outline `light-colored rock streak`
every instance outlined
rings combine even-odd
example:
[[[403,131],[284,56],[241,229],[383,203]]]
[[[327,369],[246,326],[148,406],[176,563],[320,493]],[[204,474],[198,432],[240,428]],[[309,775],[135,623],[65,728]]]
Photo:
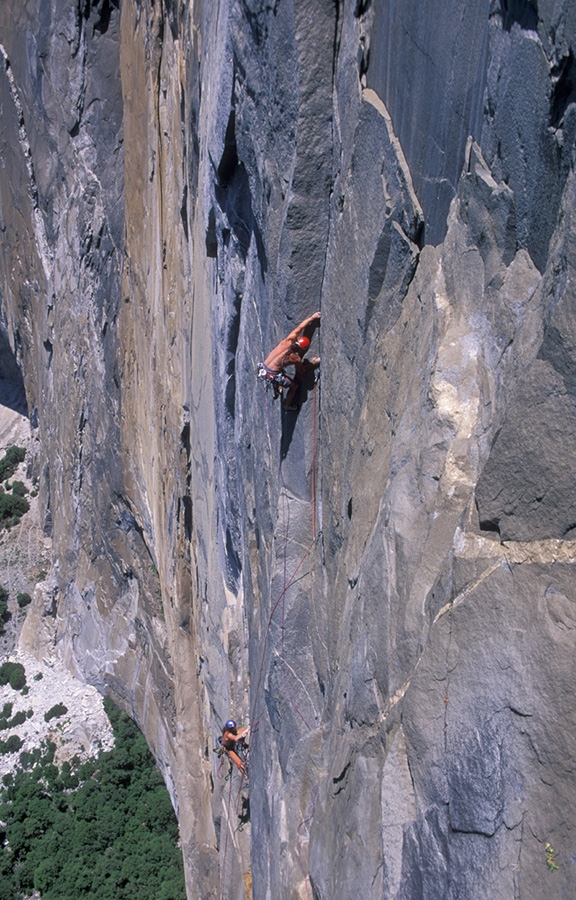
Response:
[[[317,723],[320,717],[315,706],[313,698],[307,689],[302,679],[295,670],[286,660],[282,653],[274,652],[275,657],[281,660],[285,670],[291,674],[300,687],[303,696],[307,698],[310,706],[313,712],[314,719]],[[289,690],[287,698],[289,703],[293,706],[294,710],[297,714],[309,727],[313,727],[299,710],[293,700]]]
[[[440,317],[443,335],[430,378],[429,396],[439,418],[452,434],[446,453],[443,470],[439,482],[439,490],[435,513],[426,540],[420,568],[412,586],[409,607],[425,615],[426,600],[437,576],[437,560],[444,558],[450,549],[457,520],[467,505],[477,477],[478,453],[463,452],[479,429],[479,414],[481,395],[480,353],[481,335],[475,333],[467,314],[457,314],[449,298],[441,259],[439,259],[435,282],[433,286],[433,300]]]
[[[547,565],[557,563],[572,564],[576,563],[576,541],[565,541],[554,539],[529,542],[497,542],[478,535],[457,532],[455,546],[457,557],[472,560],[493,557],[494,561],[475,581],[470,584],[438,612],[434,620],[434,624],[447,612],[453,609],[469,596],[495,571],[502,565],[524,565],[528,564]]]
[[[439,610],[434,620],[434,624],[447,612],[453,609],[457,606],[472,593],[495,571],[502,565],[503,561],[500,557],[495,563],[484,571],[479,578],[470,584],[451,601]]]
[[[401,882],[403,834],[406,826],[414,820],[416,812],[416,801],[413,784],[409,768],[406,740],[401,726],[394,736],[383,768],[381,788],[382,827],[382,847],[386,870],[385,889],[385,898],[396,898]]]
[[[398,159],[399,165],[399,169],[403,182],[402,186],[409,196],[409,204],[405,205],[405,209],[409,209],[411,205],[419,216],[423,219],[423,212],[414,189],[409,168],[400,143],[394,132],[392,121],[389,113],[384,103],[374,89],[366,88],[362,92],[363,100],[371,104],[383,118],[385,122],[390,142]]]
[[[473,434],[477,423],[480,392],[478,370],[480,353],[478,336],[475,332],[471,322],[457,319],[447,293],[443,268],[440,259],[434,291],[434,300],[436,308],[444,319],[445,329],[444,337],[438,349],[435,366],[430,383],[430,396],[441,418],[449,423],[456,431],[452,444],[461,439],[468,440]],[[444,477],[447,493],[452,493],[454,482],[461,481],[468,485],[473,483],[475,473],[463,470],[455,461],[454,453],[451,449],[447,455]]]
[[[8,56],[4,47],[0,42],[0,54],[4,59],[6,75],[8,82],[18,121],[20,145],[24,156],[29,179],[29,193],[32,205],[34,226],[38,250],[46,279],[50,279],[53,257],[46,236],[44,224],[38,205],[38,193],[32,160],[31,149],[24,122],[24,112]]]
[[[483,558],[498,557],[509,564],[517,564],[530,563],[535,564],[566,563],[570,564],[576,562],[576,541],[569,541],[558,539],[551,539],[526,542],[500,542],[475,534],[464,532],[459,530],[455,536],[454,546],[456,554],[459,558],[473,560]]]
[[[452,600],[441,608],[433,620],[434,625],[447,613],[453,610],[469,597],[501,566],[534,564],[539,565],[547,565],[556,563],[569,564],[576,564],[576,541],[566,541],[555,539],[527,542],[500,542],[474,534],[458,530],[455,536],[454,544],[455,556],[461,559],[473,560],[493,558],[493,562],[483,571],[479,577],[468,585]],[[410,686],[413,678],[422,658],[421,654],[415,665],[410,678],[400,686],[389,700],[382,712],[379,721],[385,721],[394,707],[402,700]]]

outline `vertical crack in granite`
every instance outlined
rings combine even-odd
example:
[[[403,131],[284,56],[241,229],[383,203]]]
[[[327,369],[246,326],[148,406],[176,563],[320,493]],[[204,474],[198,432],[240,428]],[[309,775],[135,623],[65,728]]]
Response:
[[[57,653],[74,672],[111,693],[138,720],[157,759],[178,812],[189,897],[260,898],[452,897],[500,900],[549,891],[544,846],[552,839],[560,861],[555,889],[569,895],[574,793],[573,633],[576,626],[573,465],[576,325],[573,317],[576,112],[576,8],[571,0],[548,3],[450,0],[440,13],[432,4],[273,0],[75,2],[32,0],[0,6],[0,371],[21,371],[34,433],[30,456],[53,545],[52,570],[30,613],[22,640],[39,654]],[[318,308],[323,313],[309,354],[322,356],[320,382],[302,392],[299,412],[283,412],[255,377],[255,366],[291,328]],[[250,785],[224,781],[213,747],[228,717],[252,719]]]

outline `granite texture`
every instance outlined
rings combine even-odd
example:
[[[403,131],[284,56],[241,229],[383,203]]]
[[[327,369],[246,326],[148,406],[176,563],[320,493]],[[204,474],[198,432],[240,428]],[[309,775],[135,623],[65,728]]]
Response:
[[[29,615],[25,651],[58,656],[78,676],[110,693],[137,720],[158,760],[179,816],[189,898],[450,900],[531,900],[572,896],[576,721],[573,702],[576,557],[574,235],[576,100],[576,8],[571,0],[453,0],[441,6],[386,0],[197,0],[24,1],[0,6],[0,374],[25,391],[45,529],[52,537],[52,570]],[[254,375],[258,363],[298,322],[318,308],[322,323],[311,332],[311,354],[321,356],[320,379],[302,385],[298,412],[284,412]],[[249,787],[212,752],[228,716],[252,724]],[[547,866],[546,843],[554,848],[557,869]]]

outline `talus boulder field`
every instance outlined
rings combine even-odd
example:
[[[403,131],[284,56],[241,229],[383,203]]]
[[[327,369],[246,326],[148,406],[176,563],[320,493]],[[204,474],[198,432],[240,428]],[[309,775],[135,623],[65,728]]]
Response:
[[[43,529],[51,538],[51,571],[34,599],[22,637],[27,654],[58,658],[79,678],[107,693],[135,718],[158,761],[179,819],[188,893],[191,898],[453,900],[570,897],[574,884],[576,551],[576,288],[576,7],[571,0],[449,0],[445,4],[359,0],[90,0],[5,0],[0,9],[0,376],[25,400],[33,436],[27,462],[38,483]],[[302,381],[295,410],[285,410],[256,375],[258,365],[294,326],[319,309],[307,357],[321,359],[319,370]],[[229,717],[251,726],[247,781],[212,751]]]

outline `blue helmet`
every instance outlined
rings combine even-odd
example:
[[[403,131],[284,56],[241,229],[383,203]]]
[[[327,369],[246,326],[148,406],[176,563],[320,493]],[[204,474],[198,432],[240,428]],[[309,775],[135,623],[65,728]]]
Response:
[[[237,727],[236,721],[232,720],[228,720],[225,724],[225,728],[228,729],[233,729]]]

